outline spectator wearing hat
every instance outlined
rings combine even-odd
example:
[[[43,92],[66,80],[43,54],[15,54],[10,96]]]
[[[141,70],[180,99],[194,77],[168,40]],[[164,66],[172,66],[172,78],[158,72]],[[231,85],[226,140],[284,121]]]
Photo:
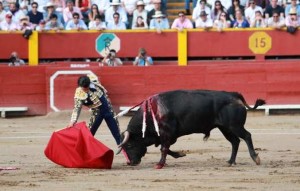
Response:
[[[18,29],[18,24],[13,21],[12,18],[13,16],[11,12],[7,12],[5,16],[5,20],[3,20],[0,24],[0,26],[1,30],[6,31],[17,31]]]
[[[299,18],[297,14],[297,11],[294,9],[290,9],[289,15],[287,16],[286,17],[285,22],[287,29],[288,32],[292,34],[296,32],[298,27],[300,26],[300,22]]]
[[[73,20],[73,15],[74,13],[78,13],[79,15],[79,19],[82,19],[83,17],[81,13],[81,11],[79,7],[74,6],[74,4],[72,0],[67,0],[66,4],[66,8],[63,9],[63,19],[66,24],[69,22],[67,21]]]
[[[144,48],[140,48],[138,54],[133,63],[133,65],[138,66],[148,66],[153,65],[153,60],[149,55],[148,57],[147,52]]]
[[[263,14],[263,10],[262,7],[258,6],[254,0],[249,0],[249,7],[245,9],[245,16],[248,22],[250,23],[254,22],[255,18],[255,13],[256,11],[260,11],[261,13],[262,14]]]
[[[58,32],[62,30],[64,30],[64,26],[63,25],[59,20],[57,15],[55,14],[51,14],[50,19],[46,24],[45,27],[46,30],[49,30]]]
[[[153,16],[155,15],[156,11],[160,11],[163,15],[167,15],[165,10],[162,10],[161,5],[161,0],[153,0],[154,7],[150,12],[149,10],[147,17],[148,17],[147,21],[149,26],[151,19],[152,21]]]
[[[296,11],[298,16],[300,16],[300,5],[298,4],[298,0],[291,0],[291,3],[287,5],[286,4],[285,11],[285,16],[289,15],[290,9],[295,9]]]
[[[0,1],[0,23],[4,20],[5,20],[6,11],[4,10],[2,1]]]
[[[132,29],[139,29],[144,30],[142,29],[147,29],[149,28],[147,23],[142,16],[138,16],[136,21],[134,24],[133,22]]]
[[[42,19],[43,21],[44,15],[43,17],[43,13],[39,12],[38,9],[38,3],[34,2],[31,5],[31,11],[28,12],[29,21],[33,24],[35,25],[33,26],[37,26]]]
[[[46,26],[46,21],[44,20],[42,20],[38,23],[40,24],[36,26],[35,30],[41,32],[47,31]]]
[[[270,5],[267,6],[265,10],[265,17],[267,20],[270,16],[271,18],[274,10],[275,11],[279,12],[280,16],[283,17],[284,17],[284,8],[282,6],[278,5],[278,0],[270,0]]]
[[[117,13],[119,14],[119,21],[125,24],[126,25],[128,21],[127,15],[125,10],[121,5],[120,1],[118,0],[112,0],[111,4],[110,2],[110,7],[106,10],[105,15],[105,20],[107,23],[111,23],[111,24],[115,23],[115,21],[114,14]]]
[[[19,30],[25,32],[27,30],[34,30],[35,26],[29,21],[29,17],[24,15],[20,17],[19,26]]]
[[[212,20],[205,11],[203,11],[200,13],[200,17],[196,20],[195,25],[196,28],[201,28],[205,30],[208,30],[212,28],[213,26],[213,22]]]
[[[178,13],[178,18],[176,18],[173,22],[172,26],[170,27],[173,29],[177,29],[178,31],[182,31],[184,29],[188,29],[193,28],[193,25],[191,21],[189,20],[191,19],[186,18],[185,13],[182,11]]]
[[[131,29],[133,21],[133,13],[136,8],[137,2],[139,0],[121,0],[122,5],[124,8],[126,12],[128,21],[128,27],[126,28]]]
[[[209,18],[211,15],[211,9],[207,4],[206,0],[200,0],[199,2],[199,6],[196,6],[193,10],[192,17],[193,21],[196,21],[198,19],[201,12],[204,11],[208,14]]]
[[[168,29],[170,28],[169,23],[167,18],[166,20],[164,13],[163,15],[161,11],[156,11],[154,16],[153,14],[153,19],[151,19],[150,24],[150,29],[156,29],[157,33],[161,33],[163,29]]]
[[[133,15],[133,19],[132,26],[136,24],[137,22],[137,17],[141,16],[143,18],[142,20],[147,22],[147,16],[148,12],[145,9],[145,5],[143,1],[142,0],[138,0],[140,1],[137,1],[136,6],[137,7],[135,11],[134,9]]]
[[[73,16],[73,19],[69,21],[68,22],[66,25],[66,30],[74,30],[79,31],[86,30],[88,29],[85,23],[81,18],[80,20],[80,16],[79,13],[75,12],[74,12],[72,16]]]
[[[117,12],[113,14],[113,18],[114,20],[107,23],[107,29],[112,30],[126,30],[126,26],[125,23],[120,20],[120,14]]]
[[[273,17],[270,17],[267,21],[267,27],[273,28],[279,30],[280,30],[285,27],[285,20],[282,16],[281,18],[280,15],[277,11],[273,11],[272,16]]]
[[[235,19],[236,20],[232,21],[231,26],[233,28],[249,28],[250,26],[249,22],[245,19],[243,15],[241,10],[236,10],[235,13]]]
[[[90,21],[89,24],[89,29],[92,30],[97,30],[101,31],[106,29],[106,23],[102,21],[102,19],[100,15],[96,15],[94,19],[95,20]]]
[[[50,19],[51,15],[55,14],[57,17],[59,22],[63,24],[64,25],[65,23],[63,17],[62,12],[57,11],[57,7],[55,3],[54,5],[54,3],[50,1],[51,2],[48,2],[44,8],[45,12],[44,13],[44,19],[47,23]]]

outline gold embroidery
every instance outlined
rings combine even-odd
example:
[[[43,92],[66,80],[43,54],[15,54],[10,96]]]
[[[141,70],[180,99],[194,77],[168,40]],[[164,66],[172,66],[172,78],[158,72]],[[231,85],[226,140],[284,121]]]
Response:
[[[74,98],[81,100],[84,100],[88,98],[88,94],[87,93],[83,91],[81,87],[78,87],[75,92],[75,94]]]

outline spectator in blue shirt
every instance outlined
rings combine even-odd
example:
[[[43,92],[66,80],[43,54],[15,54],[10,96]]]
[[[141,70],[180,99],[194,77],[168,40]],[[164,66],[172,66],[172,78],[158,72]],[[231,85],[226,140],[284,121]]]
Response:
[[[153,65],[153,61],[151,57],[147,55],[147,53],[145,49],[144,48],[140,48],[138,55],[135,59],[135,62],[134,60],[133,65],[142,66],[148,66]]]
[[[161,33],[163,29],[168,29],[170,28],[169,23],[167,18],[165,18],[165,16],[161,11],[157,11],[156,10],[155,15],[151,16],[154,18],[152,20],[151,18],[150,25],[150,29],[156,29],[158,33]]]
[[[73,19],[69,21],[68,22],[66,26],[66,30],[76,30],[78,31],[87,30],[87,26],[81,18],[80,20],[80,16],[79,13],[75,12],[74,12],[72,16],[73,16]]]

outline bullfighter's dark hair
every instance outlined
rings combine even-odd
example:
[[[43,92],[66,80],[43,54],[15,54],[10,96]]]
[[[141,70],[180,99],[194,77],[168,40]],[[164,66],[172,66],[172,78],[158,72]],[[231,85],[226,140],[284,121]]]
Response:
[[[80,78],[79,76],[78,82],[78,86],[86,88],[88,88],[90,84],[90,80],[89,77],[85,76],[81,76]]]

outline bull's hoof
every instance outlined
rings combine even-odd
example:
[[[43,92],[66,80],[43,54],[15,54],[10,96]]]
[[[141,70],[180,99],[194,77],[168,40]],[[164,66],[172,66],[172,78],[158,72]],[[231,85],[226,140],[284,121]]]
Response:
[[[254,158],[254,162],[257,164],[255,165],[260,165],[261,164],[260,157],[257,155],[255,159]]]
[[[164,166],[164,164],[156,164],[154,168],[157,169],[162,169]]]
[[[236,165],[236,162],[233,162],[227,161],[227,165],[228,167],[232,167],[232,166]]]

